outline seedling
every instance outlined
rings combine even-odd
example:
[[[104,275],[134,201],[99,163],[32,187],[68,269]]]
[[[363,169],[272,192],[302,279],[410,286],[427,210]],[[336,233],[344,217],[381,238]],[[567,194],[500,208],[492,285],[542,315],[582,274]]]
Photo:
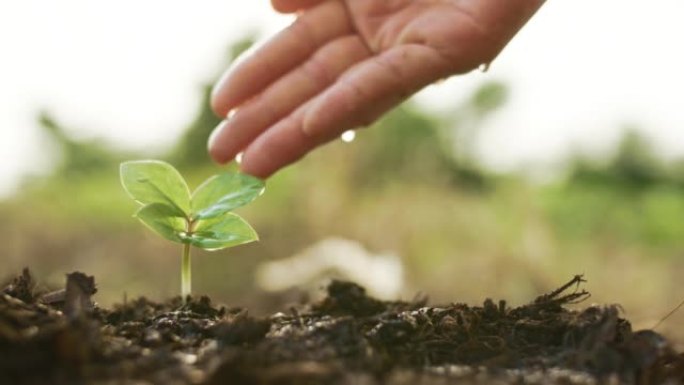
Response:
[[[178,171],[168,163],[155,160],[125,161],[120,167],[121,182],[128,195],[143,206],[134,215],[152,230],[168,240],[183,244],[181,267],[181,292],[184,302],[191,293],[191,245],[206,250],[218,250],[258,240],[258,236],[252,227],[243,219],[230,211],[251,202],[264,191],[264,181],[241,173],[226,173],[210,177],[191,194],[187,184]]]

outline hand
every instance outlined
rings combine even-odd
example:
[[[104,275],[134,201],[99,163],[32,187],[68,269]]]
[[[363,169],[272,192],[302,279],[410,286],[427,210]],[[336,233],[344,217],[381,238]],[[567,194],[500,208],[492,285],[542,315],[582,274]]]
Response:
[[[244,172],[263,178],[294,162],[316,147],[337,137],[346,130],[367,125],[423,87],[448,76],[467,72],[492,61],[508,42],[541,5],[544,0],[271,0],[275,9],[282,12],[301,12],[293,24],[240,61],[224,75],[214,89],[211,106],[217,114],[224,117],[234,109],[234,115],[220,124],[209,139],[209,153],[216,162],[223,163],[232,160],[239,152],[244,151],[241,167]]]

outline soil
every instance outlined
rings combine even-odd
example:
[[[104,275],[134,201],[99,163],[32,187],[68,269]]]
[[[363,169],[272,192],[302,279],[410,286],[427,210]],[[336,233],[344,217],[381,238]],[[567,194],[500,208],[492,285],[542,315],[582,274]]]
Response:
[[[424,299],[407,302],[387,302],[368,297],[363,288],[353,283],[333,281],[327,289],[327,297],[320,302],[260,318],[250,316],[246,309],[214,306],[208,297],[192,298],[184,304],[180,297],[161,304],[140,298],[104,310],[90,300],[96,291],[94,279],[81,273],[69,273],[65,290],[38,294],[28,269],[11,281],[0,292],[0,384],[303,384],[368,385],[391,384],[573,384],[622,383],[643,384],[684,383],[684,354],[673,349],[667,339],[652,330],[633,331],[629,322],[621,317],[619,306],[594,306],[579,310],[569,310],[565,306],[586,299],[589,294],[581,289],[582,277],[578,276],[556,290],[519,307],[509,307],[505,301],[486,300],[481,307],[457,303],[429,307]]]

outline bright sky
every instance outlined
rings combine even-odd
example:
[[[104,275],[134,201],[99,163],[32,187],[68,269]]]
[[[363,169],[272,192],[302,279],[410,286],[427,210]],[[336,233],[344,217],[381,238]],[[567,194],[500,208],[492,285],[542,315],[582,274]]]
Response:
[[[86,0],[24,0],[0,2],[0,155],[0,195],[8,193],[23,173],[39,171],[49,165],[48,147],[35,122],[35,113],[45,107],[80,136],[105,138],[121,146],[148,149],[162,148],[172,142],[197,109],[201,83],[211,80],[218,72],[229,42],[255,29],[270,34],[291,21],[270,11],[268,1],[204,0],[200,2],[159,0],[106,2]],[[667,157],[684,156],[684,140],[678,130],[684,127],[684,54],[681,49],[683,3],[679,0],[661,0],[649,3],[635,0],[551,0],[493,64],[488,74],[472,73],[432,87],[421,95],[420,102],[444,108],[445,101],[458,101],[487,78],[507,81],[512,87],[512,101],[487,122],[477,149],[487,163],[502,169],[533,165],[544,167],[555,162],[573,148],[604,149],[617,138],[624,123],[635,123],[644,127]]]

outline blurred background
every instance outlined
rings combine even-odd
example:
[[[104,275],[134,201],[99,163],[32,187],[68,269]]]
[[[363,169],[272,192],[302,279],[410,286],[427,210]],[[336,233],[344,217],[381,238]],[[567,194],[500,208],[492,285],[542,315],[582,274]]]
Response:
[[[678,48],[684,28],[680,20],[684,4],[675,0],[662,0],[645,8],[643,2],[619,0],[548,2],[485,73],[475,72],[431,86],[372,126],[328,145],[268,180],[267,192],[252,205],[239,211],[259,231],[261,242],[213,253],[194,251],[193,290],[232,306],[247,306],[261,314],[304,299],[330,277],[353,278],[381,297],[410,299],[419,292],[428,295],[433,303],[452,301],[478,303],[488,297],[505,298],[518,305],[583,273],[594,303],[619,303],[636,328],[650,327],[684,299],[684,107],[682,103],[684,56]],[[140,1],[29,0],[0,3],[0,182],[0,276],[9,277],[28,265],[44,287],[60,285],[68,271],[79,270],[95,275],[100,289],[96,300],[106,305],[141,294],[158,300],[179,293],[180,248],[151,233],[132,218],[135,207],[119,185],[118,164],[125,159],[160,158],[176,165],[193,186],[222,169],[208,161],[205,141],[218,120],[207,107],[212,83],[239,53],[290,23],[291,17],[272,13],[267,1]],[[680,311],[658,328],[681,340],[684,311]]]

